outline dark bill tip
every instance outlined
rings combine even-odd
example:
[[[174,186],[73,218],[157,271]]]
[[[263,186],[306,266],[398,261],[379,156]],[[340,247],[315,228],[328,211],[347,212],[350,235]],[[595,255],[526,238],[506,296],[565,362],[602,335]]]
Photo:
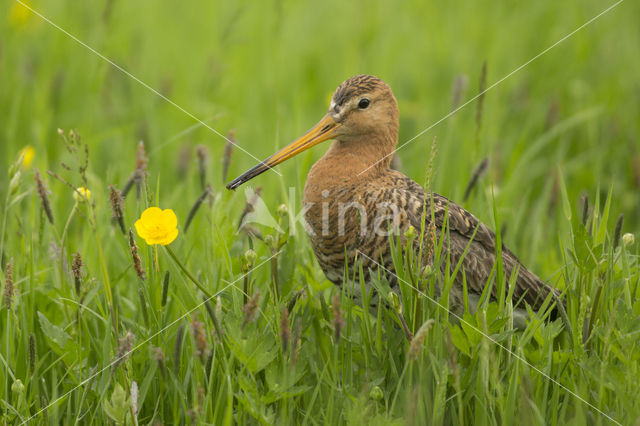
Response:
[[[241,175],[230,182],[226,185],[226,189],[230,190],[234,190],[243,184],[247,182],[257,176],[268,170],[270,168],[264,163],[260,163]]]

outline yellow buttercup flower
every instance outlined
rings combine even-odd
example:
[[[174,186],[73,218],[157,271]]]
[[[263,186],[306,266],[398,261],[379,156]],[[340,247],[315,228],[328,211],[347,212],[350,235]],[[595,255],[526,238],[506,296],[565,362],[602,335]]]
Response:
[[[173,210],[169,209],[163,210],[157,207],[150,207],[143,212],[139,220],[136,221],[134,225],[139,236],[143,238],[148,245],[167,245],[174,241],[178,234],[177,223],[177,218]]]
[[[78,187],[77,189],[78,190],[73,192],[73,196],[76,201],[79,202],[84,202],[89,200],[91,196],[91,191],[87,188],[82,187]]]
[[[32,146],[28,145],[27,145],[20,151],[19,156],[22,156],[22,168],[25,169],[29,168],[33,162],[35,155],[35,150]]]

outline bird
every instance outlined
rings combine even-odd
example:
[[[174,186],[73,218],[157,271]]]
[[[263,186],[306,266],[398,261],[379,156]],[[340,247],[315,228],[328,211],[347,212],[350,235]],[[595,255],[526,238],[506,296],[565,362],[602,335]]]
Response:
[[[225,188],[232,190],[279,164],[324,141],[333,140],[328,150],[311,168],[306,179],[303,196],[306,227],[316,259],[329,281],[339,286],[351,281],[354,292],[359,296],[359,271],[363,271],[365,282],[369,281],[373,271],[382,270],[393,290],[398,290],[398,281],[393,260],[393,244],[399,239],[404,245],[410,237],[409,229],[421,230],[428,226],[433,232],[416,232],[431,244],[444,233],[447,240],[442,246],[450,260],[434,267],[444,276],[448,267],[454,273],[456,265],[461,263],[449,291],[449,306],[453,312],[463,312],[465,285],[469,301],[478,301],[487,285],[491,285],[490,300],[497,300],[494,265],[498,254],[496,234],[472,214],[454,202],[425,188],[389,165],[398,142],[399,122],[398,103],[389,85],[379,78],[371,75],[357,75],[341,83],[333,94],[327,114],[304,135],[227,184]],[[513,284],[512,299],[514,305],[523,310],[525,304],[538,311],[551,296],[551,317],[555,318],[558,306],[562,304],[560,291],[546,283],[523,265],[513,252],[501,243],[501,255],[505,280]],[[435,288],[438,296],[443,289]],[[421,244],[414,244],[415,252]]]

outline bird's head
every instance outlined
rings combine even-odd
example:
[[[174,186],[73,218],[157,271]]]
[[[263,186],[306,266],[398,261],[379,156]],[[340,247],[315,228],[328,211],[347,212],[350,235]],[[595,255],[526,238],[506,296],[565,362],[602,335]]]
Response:
[[[371,141],[366,143],[384,143],[395,145],[398,128],[398,109],[396,100],[389,86],[379,78],[368,75],[358,75],[347,80],[338,86],[332,97],[328,113],[312,128],[302,136],[264,161],[243,174],[226,185],[226,189],[235,189],[244,183],[282,162],[324,141],[332,139],[347,143],[356,140]],[[374,135],[382,135],[379,139]],[[385,147],[386,152],[390,147]]]
[[[333,94],[329,110],[325,119],[328,117],[337,124],[332,138],[341,141],[347,141],[380,133],[385,129],[397,129],[398,124],[398,109],[396,100],[389,86],[379,78],[368,75],[360,75],[351,78],[342,83]]]

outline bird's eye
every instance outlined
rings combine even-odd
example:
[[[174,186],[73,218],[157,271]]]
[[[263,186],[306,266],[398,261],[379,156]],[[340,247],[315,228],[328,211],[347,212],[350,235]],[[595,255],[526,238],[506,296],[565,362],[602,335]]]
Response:
[[[370,101],[368,98],[364,98],[359,101],[358,106],[361,109],[365,109],[370,105]]]

